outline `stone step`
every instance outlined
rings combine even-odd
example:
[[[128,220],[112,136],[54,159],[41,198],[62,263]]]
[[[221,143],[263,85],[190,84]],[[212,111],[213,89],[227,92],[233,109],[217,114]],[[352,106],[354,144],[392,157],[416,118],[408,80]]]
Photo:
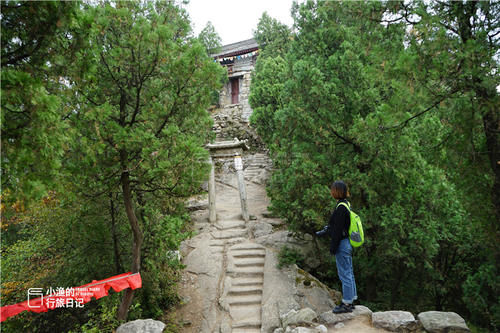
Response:
[[[248,168],[244,170],[244,174],[246,175],[251,174],[259,174],[264,169],[260,168]]]
[[[235,258],[234,263],[235,267],[264,267],[264,262],[265,264],[264,258],[256,258],[258,259],[250,258]]]
[[[246,328],[236,328],[232,329],[232,333],[261,333],[261,328],[248,328],[244,327]]]
[[[228,296],[227,299],[228,304],[231,306],[257,305],[261,306],[262,299],[262,295],[260,294],[256,294],[258,295],[251,294],[253,295],[246,295]]]
[[[247,165],[247,166],[244,170],[244,171],[253,170],[261,170],[265,168],[266,163],[254,163]]]
[[[260,320],[258,321],[245,321],[234,323],[232,325],[233,331],[234,333],[234,329],[260,329],[261,325],[261,321]]]
[[[266,255],[265,252],[250,252],[246,253],[242,251],[238,251],[232,255],[235,259],[248,259],[261,258],[265,258]]]
[[[243,272],[239,271],[241,272],[232,272],[228,273],[233,279],[240,278],[258,278],[263,279],[264,273],[263,271],[259,272]]]
[[[247,235],[247,230],[243,229],[239,230],[233,230],[219,231],[211,232],[212,237],[216,239],[228,239],[240,237],[246,237]]]
[[[238,274],[247,273],[253,274],[262,273],[263,275],[263,266],[251,266],[247,267],[235,267],[234,273],[238,275]]]
[[[241,237],[238,237],[234,238],[226,240],[226,244],[229,246],[240,243],[248,241],[247,240],[247,238]]]
[[[221,239],[213,239],[209,241],[209,246],[225,246],[226,243],[225,240]]]
[[[229,291],[229,295],[233,295],[250,294],[262,294],[262,285],[260,286],[253,285],[251,286],[231,286],[231,287]]]
[[[265,247],[262,246],[262,245],[255,243],[243,243],[231,247],[230,250],[231,251],[236,251],[255,250],[261,250],[265,251]]]
[[[239,324],[252,322],[253,323],[261,323],[261,304],[257,305],[234,305],[230,307],[230,315],[233,321],[233,324]]]
[[[248,278],[243,277],[240,277],[232,279],[231,286],[234,287],[254,286],[258,286],[262,287],[263,285],[263,279],[260,277],[246,277]]]
[[[219,222],[215,223],[215,227],[220,230],[235,229],[241,228],[245,228],[246,226],[244,221],[217,221]]]

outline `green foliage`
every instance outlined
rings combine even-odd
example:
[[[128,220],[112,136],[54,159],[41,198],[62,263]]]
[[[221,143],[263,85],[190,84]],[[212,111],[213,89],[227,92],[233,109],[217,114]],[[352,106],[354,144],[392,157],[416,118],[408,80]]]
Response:
[[[113,295],[103,298],[100,302],[98,307],[89,316],[90,320],[78,328],[78,330],[72,330],[68,333],[78,333],[76,332],[89,333],[112,332],[121,324],[116,318],[116,312],[118,308],[119,303],[119,299],[118,294],[113,294]]]
[[[71,54],[80,48],[80,39],[70,36],[76,29],[78,2],[49,2],[3,1],[1,5],[2,15],[1,25],[2,29],[1,40],[2,44],[1,97],[2,110],[1,114],[2,148],[2,192],[9,192],[9,196],[4,196],[2,201],[7,205],[2,218],[4,222],[11,216],[10,206],[18,201],[29,204],[30,200],[38,200],[57,186],[57,177],[63,161],[64,146],[69,140],[66,123],[59,121],[70,111],[62,104],[67,87],[64,82],[66,57],[71,58]]]
[[[266,12],[264,12],[261,17],[254,33],[254,37],[259,45],[260,51],[270,55],[273,54],[280,54],[285,53],[290,43],[292,36],[290,29],[284,24],[273,18]]]
[[[129,271],[135,248],[131,246],[137,239],[136,226],[140,233],[143,287],[135,291],[135,300],[129,310],[129,318],[150,317],[159,318],[178,302],[176,287],[181,264],[167,255],[169,251],[176,250],[182,240],[190,235],[184,231],[188,218],[182,205],[186,197],[198,192],[208,173],[207,152],[203,147],[212,137],[212,121],[207,110],[211,97],[221,86],[224,70],[210,58],[198,38],[192,38],[186,13],[172,2],[106,2],[102,3],[2,2],[2,107],[7,106],[9,112],[2,112],[2,147],[2,305],[25,300],[27,287],[75,286]],[[45,332],[64,331],[111,332],[118,324],[115,317],[124,292],[85,304],[85,309],[62,309],[40,314],[26,313],[7,320],[2,326],[7,331],[30,331]],[[12,51],[22,44],[31,52],[16,64]],[[32,20],[33,30],[20,31],[20,26]],[[135,215],[137,224],[130,223],[130,217]],[[124,179],[128,179],[128,192],[124,188]]]
[[[201,31],[197,37],[204,46],[206,51],[209,55],[217,53],[221,51],[222,46],[220,37],[216,31],[212,23],[208,21],[205,27]]]
[[[356,252],[357,277],[361,298],[381,308],[407,308],[412,310],[449,309],[464,314],[475,311],[474,320],[484,326],[495,327],[495,298],[474,309],[474,302],[468,302],[474,294],[487,295],[499,279],[490,273],[472,274],[484,263],[483,272],[498,252],[493,245],[498,236],[497,229],[490,224],[495,213],[495,168],[491,168],[485,155],[464,156],[463,150],[483,151],[496,149],[491,136],[482,129],[489,106],[496,104],[499,95],[491,93],[489,84],[499,85],[490,75],[497,71],[497,62],[491,58],[498,48],[483,43],[480,50],[463,43],[455,36],[442,33],[433,25],[460,19],[462,2],[446,3],[445,8],[427,8],[426,3],[416,2],[409,5],[374,2],[307,2],[293,7],[296,31],[284,51],[263,52],[258,60],[251,88],[250,102],[254,112],[251,121],[269,148],[276,169],[268,187],[272,210],[286,219],[291,230],[312,233],[324,225],[334,205],[329,193],[329,184],[336,179],[343,179],[350,185],[353,207],[363,219],[367,241],[365,246]],[[489,87],[486,92],[465,82],[472,76]],[[487,59],[484,69],[469,61],[471,54],[481,55],[478,59]],[[389,11],[400,14],[401,19],[382,25]],[[406,11],[421,17],[420,23],[411,26]],[[475,16],[477,25],[486,31],[493,28]],[[495,253],[490,256],[478,249],[485,243]],[[449,56],[449,48],[455,50],[456,58]],[[460,63],[469,67],[457,72]],[[495,5],[487,8],[493,13]],[[321,251],[328,251],[325,243]],[[480,285],[477,281],[490,281]]]
[[[282,247],[279,253],[278,260],[278,268],[282,269],[280,268],[294,264],[301,266],[305,259],[303,255],[297,249],[291,248],[287,246],[283,246],[285,247]]]

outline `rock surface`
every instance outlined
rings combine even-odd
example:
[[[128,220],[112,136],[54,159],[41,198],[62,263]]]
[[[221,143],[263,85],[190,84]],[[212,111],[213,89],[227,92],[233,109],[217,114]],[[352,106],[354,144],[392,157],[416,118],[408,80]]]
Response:
[[[237,184],[229,172],[232,166],[228,163],[221,165],[226,172],[217,183],[216,197],[217,219],[216,223],[209,223],[207,209],[192,210],[193,229],[197,235],[181,244],[180,253],[185,268],[179,286],[179,294],[183,302],[175,314],[180,326],[181,333],[324,333],[332,332],[357,333],[410,332],[419,328],[415,319],[411,313],[399,311],[373,313],[365,306],[357,305],[353,313],[333,314],[331,310],[341,299],[341,293],[330,289],[305,270],[293,265],[281,269],[277,268],[279,251],[285,246],[298,250],[306,259],[305,269],[316,267],[320,262],[315,241],[310,235],[295,235],[287,231],[282,221],[267,212],[269,203],[264,187],[248,177],[246,181],[249,213],[253,218],[247,223],[242,220]],[[459,326],[452,321],[452,317],[434,319],[427,313],[421,313],[423,323],[426,319],[429,332],[443,332]],[[442,329],[429,326],[435,320],[446,327]],[[448,332],[468,332],[468,330],[452,331]]]
[[[116,331],[116,333],[161,333],[166,326],[163,322],[150,319],[143,320],[137,320],[133,321],[120,325]]]
[[[321,314],[319,317],[320,321],[326,324],[330,325],[334,325],[338,323],[343,322],[354,319],[354,318],[362,316],[368,317],[371,321],[372,315],[372,311],[368,308],[357,304],[353,312],[349,313],[335,314],[330,310]]]
[[[417,323],[414,317],[410,312],[404,311],[387,311],[383,312],[377,312],[372,314],[372,322],[374,327],[382,328],[394,332],[410,332],[416,330],[417,326]]]
[[[297,325],[305,323],[312,323],[313,320],[317,318],[317,314],[311,309],[309,308],[305,308],[298,311],[294,310],[292,310],[286,314],[281,318],[283,327],[286,327],[290,325]]]
[[[427,312],[423,312],[418,315],[418,319],[421,323],[426,331],[430,333],[455,333],[470,332],[463,318],[457,314],[453,312],[447,312],[429,311]]]

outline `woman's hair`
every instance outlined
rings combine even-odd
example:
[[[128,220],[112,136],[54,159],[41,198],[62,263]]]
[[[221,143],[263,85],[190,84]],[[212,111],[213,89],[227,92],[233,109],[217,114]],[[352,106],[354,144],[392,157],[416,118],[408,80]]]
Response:
[[[347,185],[341,180],[336,180],[338,181],[333,182],[331,186],[331,192],[335,199],[345,199],[350,195],[349,192]]]

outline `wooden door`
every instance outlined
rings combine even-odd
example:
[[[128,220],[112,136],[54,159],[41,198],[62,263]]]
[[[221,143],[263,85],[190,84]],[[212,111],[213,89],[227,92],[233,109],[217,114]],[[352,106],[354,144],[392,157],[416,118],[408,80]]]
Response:
[[[231,102],[232,104],[236,104],[239,103],[239,78],[231,78]]]

